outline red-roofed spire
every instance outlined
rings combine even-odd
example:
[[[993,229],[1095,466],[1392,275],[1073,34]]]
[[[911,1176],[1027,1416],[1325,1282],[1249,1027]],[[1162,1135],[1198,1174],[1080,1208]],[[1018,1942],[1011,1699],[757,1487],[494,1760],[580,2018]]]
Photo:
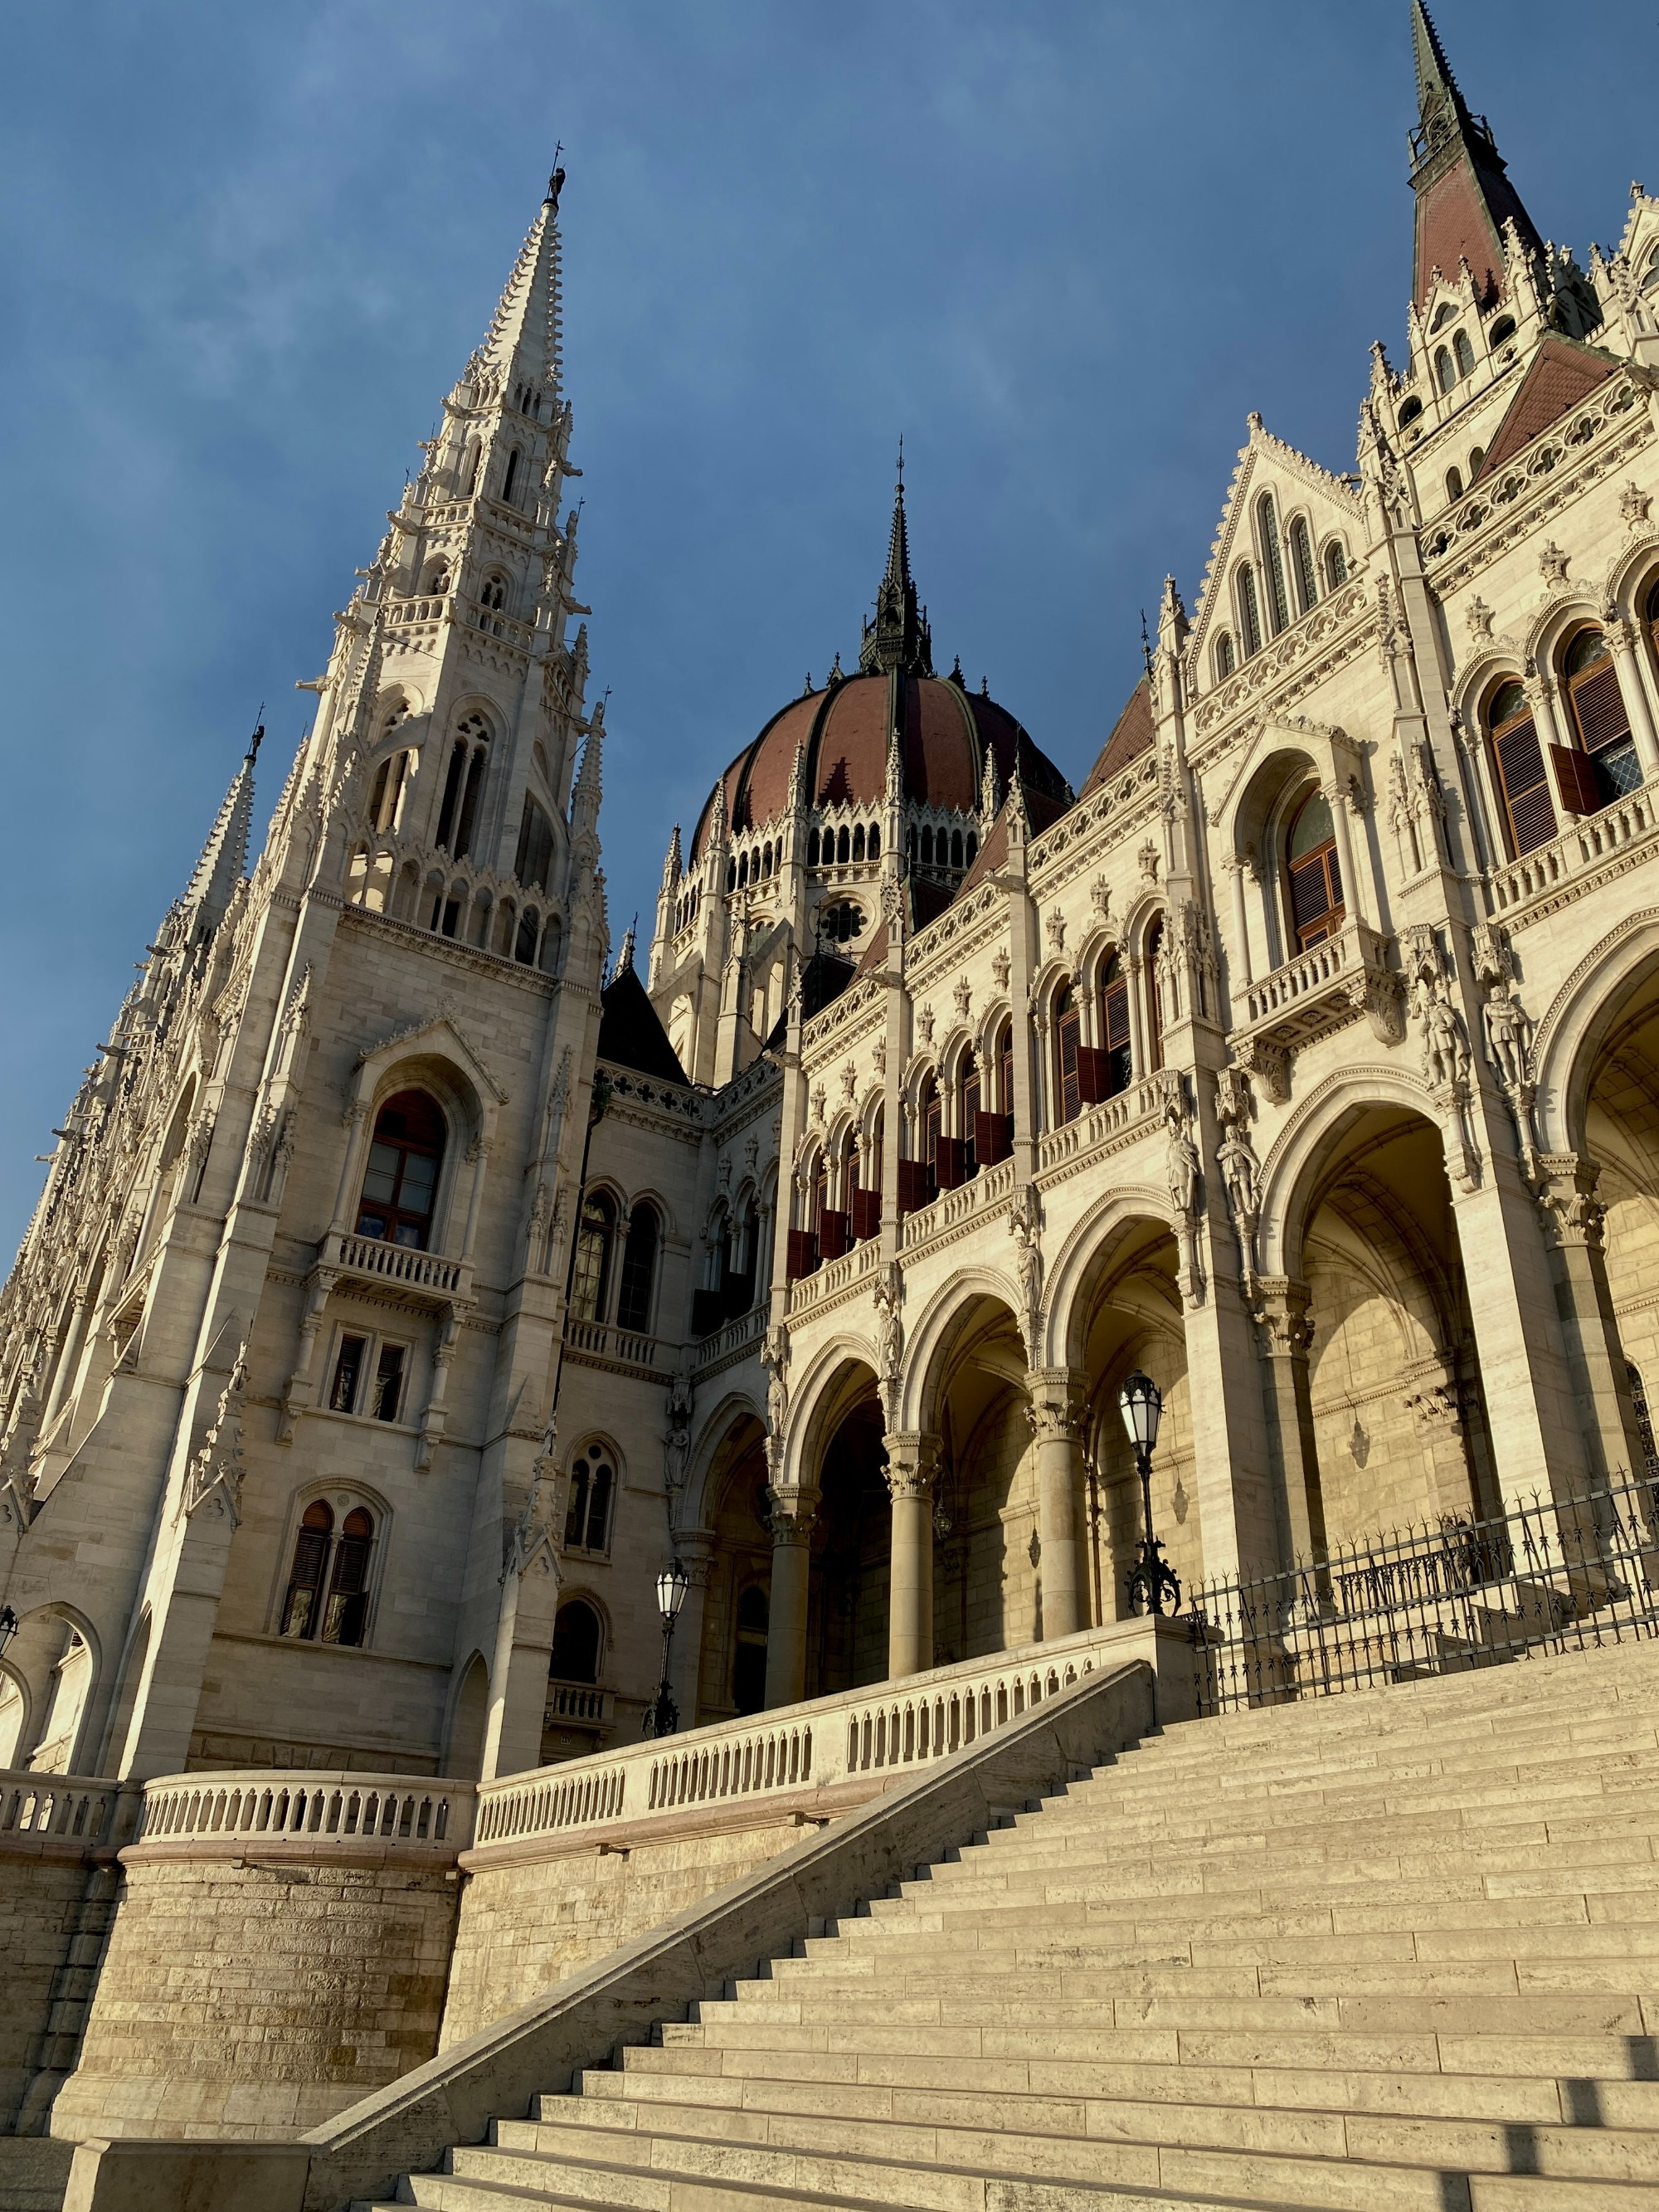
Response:
[[[1411,181],[1417,202],[1413,300],[1420,307],[1430,294],[1436,269],[1446,278],[1456,277],[1460,260],[1466,260],[1484,302],[1494,299],[1504,287],[1505,267],[1502,234],[1505,221],[1513,220],[1523,244],[1541,258],[1543,244],[1507,173],[1486,119],[1471,112],[1454,76],[1424,0],[1411,0],[1413,47],[1419,111],[1418,126],[1410,133]]]

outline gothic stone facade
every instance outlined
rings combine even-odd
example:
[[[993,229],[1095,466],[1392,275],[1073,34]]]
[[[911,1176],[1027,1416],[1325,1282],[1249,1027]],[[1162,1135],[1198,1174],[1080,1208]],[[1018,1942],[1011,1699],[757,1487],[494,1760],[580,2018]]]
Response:
[[[1193,614],[1168,583],[1145,678],[1077,794],[1009,712],[933,669],[901,494],[860,662],[774,716],[667,857],[646,979],[610,952],[598,830],[604,739],[574,597],[570,410],[560,381],[557,179],[314,685],[318,708],[250,875],[251,755],[68,1117],[3,1303],[3,1595],[21,1624],[1,1664],[0,1764],[119,1778],[276,1765],[492,1778],[638,1737],[658,1680],[657,1572],[678,1556],[691,1582],[672,1650],[682,1722],[706,1722],[1070,1632],[1124,1614],[1140,1504],[1116,1398],[1135,1367],[1164,1393],[1153,1510],[1182,1582],[1261,1569],[1402,1522],[1462,1522],[1654,1463],[1643,1384],[1659,1370],[1659,204],[1637,187],[1611,255],[1547,250],[1418,11],[1417,255],[1402,365],[1373,354],[1354,475],[1334,476],[1251,420]]]

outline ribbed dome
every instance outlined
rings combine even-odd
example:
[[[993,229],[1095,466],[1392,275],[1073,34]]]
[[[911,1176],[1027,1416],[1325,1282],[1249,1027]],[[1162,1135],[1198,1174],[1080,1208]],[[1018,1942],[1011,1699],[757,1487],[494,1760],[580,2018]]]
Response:
[[[994,757],[1000,789],[1006,789],[1016,763],[1025,787],[1061,799],[1070,796],[1066,781],[1011,714],[984,694],[969,694],[957,680],[896,670],[855,674],[797,699],[774,716],[721,777],[728,830],[757,829],[785,812],[796,750],[805,746],[802,788],[807,805],[878,805],[884,794],[887,738],[895,726],[901,732],[904,796],[916,805],[973,811],[979,807],[987,749]],[[702,848],[714,799],[712,792],[696,825],[690,858],[695,861]]]

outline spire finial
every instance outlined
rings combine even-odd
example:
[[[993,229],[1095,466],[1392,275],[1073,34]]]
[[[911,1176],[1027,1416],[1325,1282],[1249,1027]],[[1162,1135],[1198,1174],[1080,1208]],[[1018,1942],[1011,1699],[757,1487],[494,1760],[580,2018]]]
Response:
[[[553,209],[556,213],[561,191],[565,179],[565,171],[560,165],[560,157],[562,149],[562,143],[561,138],[556,144],[552,167],[544,204]]]
[[[255,764],[260,745],[265,734],[263,719],[264,705],[262,701],[256,717],[256,726],[252,732],[245,760],[247,766],[251,768]]]
[[[931,640],[925,611],[920,607],[910,568],[904,498],[902,438],[899,440],[896,487],[886,568],[878,592],[875,620],[866,623],[860,659],[864,672],[932,675]]]
[[[1432,290],[1437,266],[1447,276],[1466,260],[1483,303],[1495,298],[1504,287],[1505,274],[1500,241],[1504,222],[1512,218],[1533,253],[1541,256],[1542,244],[1506,172],[1488,122],[1470,111],[1451,69],[1424,0],[1411,0],[1412,33],[1419,110],[1418,123],[1409,134],[1411,184],[1419,201],[1413,299],[1420,310]],[[1437,211],[1431,222],[1428,210],[1431,201]],[[1461,181],[1445,185],[1455,173]]]

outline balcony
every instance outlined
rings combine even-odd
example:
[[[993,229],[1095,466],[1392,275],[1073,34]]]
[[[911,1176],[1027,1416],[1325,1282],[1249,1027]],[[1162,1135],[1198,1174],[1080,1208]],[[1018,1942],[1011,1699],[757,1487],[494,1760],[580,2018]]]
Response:
[[[1402,977],[1388,965],[1387,952],[1391,941],[1360,921],[1350,920],[1337,933],[1244,988],[1244,1018],[1234,1029],[1235,1048],[1243,1060],[1284,1056],[1364,1015],[1380,1041],[1397,1044],[1404,1036],[1404,988]]]
[[[446,1304],[469,1303],[472,1293],[472,1268],[470,1261],[386,1241],[331,1231],[319,1245],[317,1266],[319,1273],[337,1280],[360,1279],[392,1287],[422,1303]]]
[[[1596,812],[1577,818],[1563,834],[1520,859],[1494,870],[1489,880],[1492,912],[1508,920],[1520,920],[1526,908],[1536,903],[1561,903],[1590,888],[1605,866],[1616,873],[1629,866],[1643,848],[1652,848],[1659,828],[1659,793],[1641,787]]]
[[[589,1363],[647,1372],[654,1371],[657,1366],[658,1341],[652,1336],[625,1330],[611,1323],[598,1322],[567,1316],[564,1326],[565,1346],[569,1352]]]

